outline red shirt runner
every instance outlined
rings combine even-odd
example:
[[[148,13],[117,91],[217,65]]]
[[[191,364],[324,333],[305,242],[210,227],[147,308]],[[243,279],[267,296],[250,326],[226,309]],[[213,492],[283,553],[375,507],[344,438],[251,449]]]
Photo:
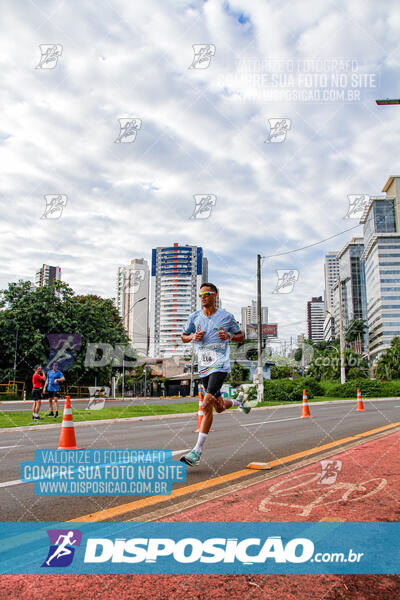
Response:
[[[36,373],[34,373],[32,379],[33,390],[34,389],[41,390],[42,388],[42,382],[45,378],[40,375]]]

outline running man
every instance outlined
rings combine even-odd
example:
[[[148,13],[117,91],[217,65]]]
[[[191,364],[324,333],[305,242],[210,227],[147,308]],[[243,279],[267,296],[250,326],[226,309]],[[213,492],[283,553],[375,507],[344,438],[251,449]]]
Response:
[[[32,413],[32,419],[35,420],[43,420],[39,415],[40,408],[42,396],[42,388],[44,383],[46,379],[43,369],[41,365],[37,365],[34,369],[34,373],[32,377],[32,398],[33,402]]]
[[[195,341],[198,358],[198,366],[202,384],[206,392],[203,402],[203,416],[196,446],[187,454],[182,456],[180,460],[191,466],[195,466],[200,462],[203,446],[209,433],[213,419],[213,406],[218,414],[233,406],[237,406],[248,415],[250,409],[242,392],[237,399],[224,399],[221,394],[221,387],[230,370],[229,354],[230,350],[230,340],[239,343],[244,341],[244,337],[233,315],[226,310],[215,308],[218,289],[213,283],[203,283],[200,288],[200,294],[202,309],[196,311],[190,315],[182,333],[181,338],[184,343]]]
[[[61,534],[58,538],[56,542],[57,547],[55,551],[52,556],[50,556],[46,562],[47,565],[50,566],[50,562],[55,558],[60,558],[63,556],[70,555],[72,551],[68,546],[75,544],[77,540],[72,539],[74,534],[73,531],[69,531],[66,535]]]
[[[58,370],[58,364],[53,362],[52,369],[48,371],[46,380],[43,391],[45,392],[47,387],[48,400],[50,412],[45,416],[54,416],[56,419],[58,416],[58,403],[59,383],[66,381],[62,372]],[[53,398],[55,405],[55,413],[54,415],[53,408]]]

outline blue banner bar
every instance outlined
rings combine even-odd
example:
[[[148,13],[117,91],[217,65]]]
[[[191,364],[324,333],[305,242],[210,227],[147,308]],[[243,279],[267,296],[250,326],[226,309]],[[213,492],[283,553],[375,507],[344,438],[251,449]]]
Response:
[[[287,574],[399,574],[400,554],[400,523],[209,523],[169,523],[165,522],[139,523],[13,523],[3,522],[0,531],[0,574],[183,574],[254,574],[258,573]]]

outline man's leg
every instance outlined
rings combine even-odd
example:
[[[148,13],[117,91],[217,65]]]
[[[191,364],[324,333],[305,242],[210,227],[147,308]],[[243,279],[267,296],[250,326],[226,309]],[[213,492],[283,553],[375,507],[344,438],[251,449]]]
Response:
[[[203,417],[201,423],[200,430],[196,444],[192,451],[180,459],[181,460],[192,466],[197,465],[200,460],[203,447],[211,427],[213,419],[213,407],[215,407],[218,413],[225,410],[222,403],[216,399],[222,399],[220,391],[223,382],[227,375],[227,373],[221,372],[216,372],[202,379],[202,384],[206,390],[206,393],[203,402]]]
[[[58,417],[58,397],[56,396],[54,397],[55,409],[55,417]]]
[[[54,416],[53,409],[53,397],[51,392],[48,392],[48,397],[49,409],[49,413],[45,416]]]

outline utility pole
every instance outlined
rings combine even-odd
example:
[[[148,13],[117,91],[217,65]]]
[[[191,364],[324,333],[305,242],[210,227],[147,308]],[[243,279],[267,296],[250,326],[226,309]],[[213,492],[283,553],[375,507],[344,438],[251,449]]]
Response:
[[[18,329],[16,329],[15,348],[14,358],[13,373],[13,396],[15,393],[15,384],[16,374],[17,361],[17,357],[18,337]]]
[[[339,325],[340,347],[340,362],[341,384],[344,384],[346,382],[345,363],[345,357],[344,353],[345,349],[345,340],[343,324],[342,298],[342,291],[341,280],[339,277],[338,281],[339,291]]]
[[[257,254],[257,328],[258,350],[257,384],[257,397],[258,403],[263,402],[264,398],[263,369],[262,358],[262,319],[261,312],[262,314],[261,305],[261,255]]]

